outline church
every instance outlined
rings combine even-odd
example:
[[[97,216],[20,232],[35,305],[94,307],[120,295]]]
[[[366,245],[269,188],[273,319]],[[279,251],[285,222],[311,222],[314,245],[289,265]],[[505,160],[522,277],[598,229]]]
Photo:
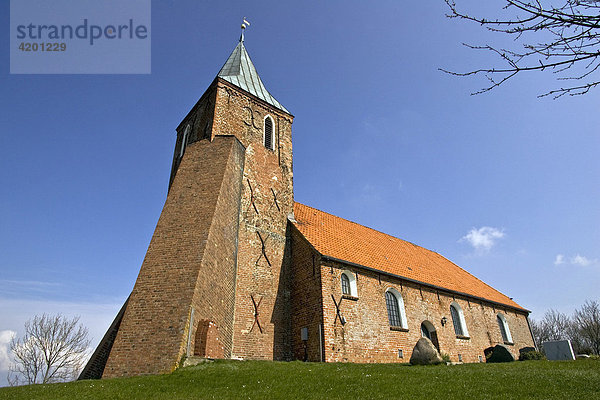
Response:
[[[422,247],[294,201],[293,184],[292,125],[294,117],[265,87],[247,52],[243,36],[206,91],[178,126],[167,198],[132,291],[81,374],[80,380],[172,372],[186,357],[372,363],[408,362],[417,340],[427,336],[441,352],[455,362],[485,362],[484,348],[504,343],[516,358],[521,348],[534,345],[528,319],[529,311],[439,254]]]

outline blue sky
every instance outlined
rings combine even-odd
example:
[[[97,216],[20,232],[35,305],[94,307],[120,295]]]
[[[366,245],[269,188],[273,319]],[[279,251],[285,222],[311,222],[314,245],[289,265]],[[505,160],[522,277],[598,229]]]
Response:
[[[152,2],[152,73],[147,75],[9,75],[8,29],[0,45],[0,189],[0,331],[20,331],[25,320],[40,312],[80,315],[97,343],[131,290],[165,199],[177,125],[204,92],[236,45],[243,15],[251,22],[244,43],[267,88],[293,114],[294,186],[295,200],[437,251],[532,311],[536,319],[549,307],[569,313],[588,299],[600,300],[600,234],[599,89],[585,96],[538,99],[537,95],[560,86],[551,73],[520,76],[485,95],[469,95],[487,83],[481,78],[455,78],[438,71],[439,67],[462,71],[499,62],[495,57],[463,48],[461,42],[508,44],[507,39],[484,33],[479,26],[446,19],[444,1],[411,2],[381,1],[374,3],[351,1],[308,2],[205,2],[183,1]],[[9,1],[3,1],[0,21],[8,27]],[[499,8],[502,2],[492,1],[489,10]],[[0,369],[4,365],[0,342]],[[464,0],[465,9],[476,2]]]

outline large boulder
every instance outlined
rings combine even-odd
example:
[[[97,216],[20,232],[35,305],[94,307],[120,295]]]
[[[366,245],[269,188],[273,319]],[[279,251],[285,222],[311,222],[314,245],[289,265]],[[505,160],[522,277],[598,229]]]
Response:
[[[423,365],[438,364],[443,362],[442,358],[439,353],[437,349],[433,344],[430,339],[424,337],[419,339],[414,348],[410,360],[410,364],[417,365]]]
[[[499,345],[494,346],[491,353],[489,357],[486,356],[486,362],[490,363],[511,362],[515,360],[508,347],[502,344],[497,344]]]

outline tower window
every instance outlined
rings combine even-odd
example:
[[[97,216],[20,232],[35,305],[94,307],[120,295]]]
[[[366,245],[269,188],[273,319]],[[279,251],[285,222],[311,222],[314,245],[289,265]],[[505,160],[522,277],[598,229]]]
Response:
[[[273,121],[271,117],[267,116],[264,121],[264,144],[267,149],[272,150],[273,150]]]
[[[190,128],[190,125],[187,125],[185,129],[181,145],[179,158],[183,157],[188,140]]]

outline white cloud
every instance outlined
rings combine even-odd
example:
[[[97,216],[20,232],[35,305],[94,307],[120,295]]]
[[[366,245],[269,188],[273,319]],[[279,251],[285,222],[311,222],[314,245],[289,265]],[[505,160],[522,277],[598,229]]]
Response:
[[[473,227],[460,241],[467,241],[476,251],[481,252],[487,252],[495,245],[497,241],[505,236],[504,231],[491,227],[485,226],[478,229]]]
[[[11,330],[2,330],[0,333],[0,371],[8,371],[11,361],[9,346],[12,339],[16,332]]]
[[[557,254],[554,263],[554,265],[558,265],[566,263],[565,262],[565,258],[563,254]]]
[[[579,253],[571,258],[571,264],[576,265],[585,266],[583,267],[588,266],[597,262],[597,260],[591,260],[586,257],[582,256]]]
[[[568,258],[562,254],[557,254],[556,259],[555,257],[554,265],[558,265],[565,264],[574,265],[583,267],[587,267],[592,265],[596,265],[600,264],[599,259],[591,259],[587,257],[580,255],[578,252],[577,254]]]

